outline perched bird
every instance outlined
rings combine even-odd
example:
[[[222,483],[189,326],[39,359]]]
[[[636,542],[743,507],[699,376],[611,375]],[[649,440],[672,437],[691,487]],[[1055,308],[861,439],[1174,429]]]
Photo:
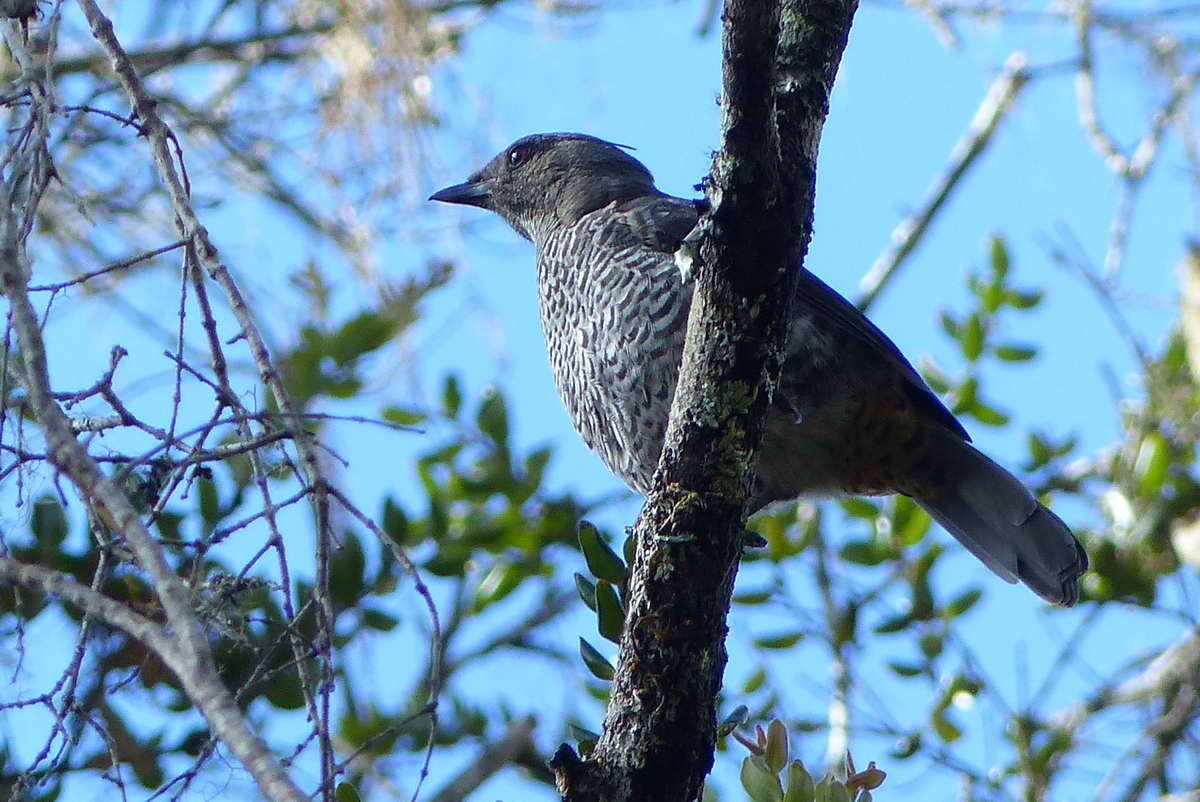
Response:
[[[673,256],[698,220],[704,204],[659,192],[648,169],[618,145],[580,133],[552,133],[521,137],[464,182],[433,193],[431,200],[476,206],[495,212],[535,245],[540,311],[555,382],[576,429],[607,466],[638,492],[648,492],[659,458],[681,363],[693,285]],[[894,345],[863,314],[808,270],[801,270],[782,374],[767,416],[749,508],[752,513],[774,501],[806,496],[904,494],[912,498],[995,573],[1009,582],[1022,581],[1047,602],[1070,606],[1078,600],[1077,578],[1087,569],[1087,554],[1065,524],[1038,501],[1018,479],[969,444],[969,435]]]

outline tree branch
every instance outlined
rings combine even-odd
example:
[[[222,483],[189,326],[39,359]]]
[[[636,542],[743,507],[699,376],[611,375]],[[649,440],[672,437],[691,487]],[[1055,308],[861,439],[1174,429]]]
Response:
[[[461,802],[493,775],[514,761],[521,753],[533,750],[532,734],[536,722],[532,715],[511,721],[503,736],[485,747],[471,764],[432,798],[429,802]]]
[[[899,223],[892,231],[889,247],[876,260],[860,283],[860,295],[856,304],[864,311],[869,308],[919,243],[934,218],[981,154],[985,151],[1000,123],[1007,115],[1020,92],[1031,78],[1024,53],[1017,50],[1006,59],[1003,70],[993,81],[964,134],[954,146],[948,164],[928,191],[925,200],[917,211]]]

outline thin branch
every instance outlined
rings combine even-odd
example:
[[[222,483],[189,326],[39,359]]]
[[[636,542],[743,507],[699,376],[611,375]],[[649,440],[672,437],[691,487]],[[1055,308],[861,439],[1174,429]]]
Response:
[[[337,25],[337,20],[333,19],[306,26],[297,25],[276,30],[258,31],[244,35],[224,38],[207,38],[161,47],[151,47],[128,53],[128,59],[138,68],[145,71],[155,71],[163,67],[205,61],[216,62],[221,61],[244,62],[252,50],[256,59],[263,61],[299,58],[311,53],[310,40],[333,30]],[[53,64],[54,73],[64,75],[85,72],[103,72],[107,66],[104,57],[89,54],[61,58]],[[300,40],[292,50],[283,46],[294,38]]]
[[[337,488],[329,487],[328,492],[348,512],[373,534],[382,545],[388,548],[399,564],[403,566],[412,579],[416,590],[423,600],[431,620],[430,641],[430,657],[427,680],[429,695],[426,707],[429,711],[431,722],[424,760],[412,798],[416,802],[423,783],[429,772],[438,724],[437,703],[441,690],[443,657],[442,653],[443,641],[440,620],[431,592],[422,579],[416,566],[403,548],[390,537],[371,519],[363,513]]]
[[[175,640],[167,636],[162,627],[136,613],[125,604],[115,601],[61,573],[38,565],[23,563],[7,557],[0,557],[0,580],[60,598],[91,616],[125,632],[144,644],[168,663],[177,663],[184,659]]]
[[[331,538],[327,486],[316,447],[306,436],[297,419],[297,411],[279,373],[274,367],[269,351],[243,295],[219,257],[217,248],[200,222],[191,203],[186,172],[175,136],[157,112],[157,102],[147,91],[130,59],[115,36],[111,22],[93,0],[78,0],[94,37],[107,54],[122,90],[145,129],[160,179],[170,200],[179,233],[190,241],[193,252],[208,276],[220,286],[245,339],[262,381],[269,389],[293,436],[305,478],[314,490],[310,495],[316,520],[317,570],[314,594],[318,602],[318,617],[322,631],[332,633],[334,616],[328,583],[328,568]],[[334,760],[328,728],[328,709],[312,712],[315,725],[321,733],[322,780],[329,783]],[[322,704],[326,708],[333,685],[332,667],[326,653],[323,657]],[[219,350],[213,350],[213,359],[219,359]]]
[[[69,420],[55,400],[50,386],[46,353],[40,323],[28,295],[29,266],[24,253],[24,241],[31,229],[15,215],[23,200],[15,196],[23,188],[30,191],[24,199],[26,214],[31,216],[41,194],[40,184],[9,182],[0,201],[0,286],[8,299],[25,367],[23,380],[44,435],[50,462],[74,483],[85,500],[111,522],[149,576],[172,628],[172,650],[162,655],[210,726],[242,761],[269,799],[298,801],[305,798],[249,726],[218,677],[207,638],[193,612],[189,590],[167,562],[162,549],[142,523],[129,500],[111,478],[105,476],[77,440]],[[49,163],[38,159],[47,137],[44,124],[49,112],[35,110],[34,117],[43,121],[38,137],[29,140],[27,169],[40,166],[43,175],[51,169]],[[4,34],[9,43],[18,38],[12,21],[4,21]],[[93,18],[101,13],[90,0],[80,0],[85,13]],[[49,98],[35,89],[35,100],[49,109]],[[109,24],[110,44],[116,44]],[[23,172],[14,165],[14,175]]]
[[[31,292],[56,292],[70,286],[84,283],[96,277],[146,261],[184,246],[188,240],[177,240],[171,244],[112,263],[102,268],[83,274],[76,278],[52,284],[31,285],[27,288]]]
[[[856,303],[864,311],[869,308],[920,242],[933,220],[981,154],[985,151],[1000,124],[1007,116],[1020,92],[1031,78],[1025,53],[1018,51],[1008,57],[999,75],[994,79],[966,130],[953,149],[948,163],[927,193],[925,199],[917,211],[896,226],[890,237],[891,242],[860,281],[860,293]]]
[[[1197,671],[1200,664],[1200,632],[1187,632],[1150,662],[1142,672],[1120,683],[1103,687],[1081,703],[1056,714],[1049,719],[1054,726],[1070,731],[1076,730],[1095,713],[1111,707],[1150,701],[1162,695],[1167,688],[1184,683],[1200,681]]]
[[[488,743],[462,773],[431,798],[429,802],[462,802],[490,777],[518,758],[521,754],[535,750],[532,735],[536,720],[531,716],[511,721],[505,734],[495,741]]]

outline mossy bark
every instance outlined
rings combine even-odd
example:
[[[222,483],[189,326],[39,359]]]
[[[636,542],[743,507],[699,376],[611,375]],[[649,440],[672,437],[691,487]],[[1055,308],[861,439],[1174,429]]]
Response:
[[[630,576],[626,623],[602,737],[585,761],[564,745],[550,763],[566,802],[688,802],[698,798],[714,759],[717,698],[726,662],[726,620],[743,541],[745,507],[764,418],[781,367],[795,282],[811,235],[817,149],[831,90],[857,4],[856,0],[727,1],[724,12],[723,142],[704,187],[712,209],[701,218],[694,301],[681,373],[655,486],[635,526],[637,549]]]

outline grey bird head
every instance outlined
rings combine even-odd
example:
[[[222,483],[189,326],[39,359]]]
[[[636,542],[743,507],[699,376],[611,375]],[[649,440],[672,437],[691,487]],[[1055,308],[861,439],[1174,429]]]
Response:
[[[430,200],[477,206],[500,214],[521,236],[534,240],[557,227],[574,223],[587,214],[611,203],[657,193],[651,173],[646,167],[615,144],[588,135],[575,133],[546,133],[522,137],[496,156],[464,183],[444,188],[431,196]]]

